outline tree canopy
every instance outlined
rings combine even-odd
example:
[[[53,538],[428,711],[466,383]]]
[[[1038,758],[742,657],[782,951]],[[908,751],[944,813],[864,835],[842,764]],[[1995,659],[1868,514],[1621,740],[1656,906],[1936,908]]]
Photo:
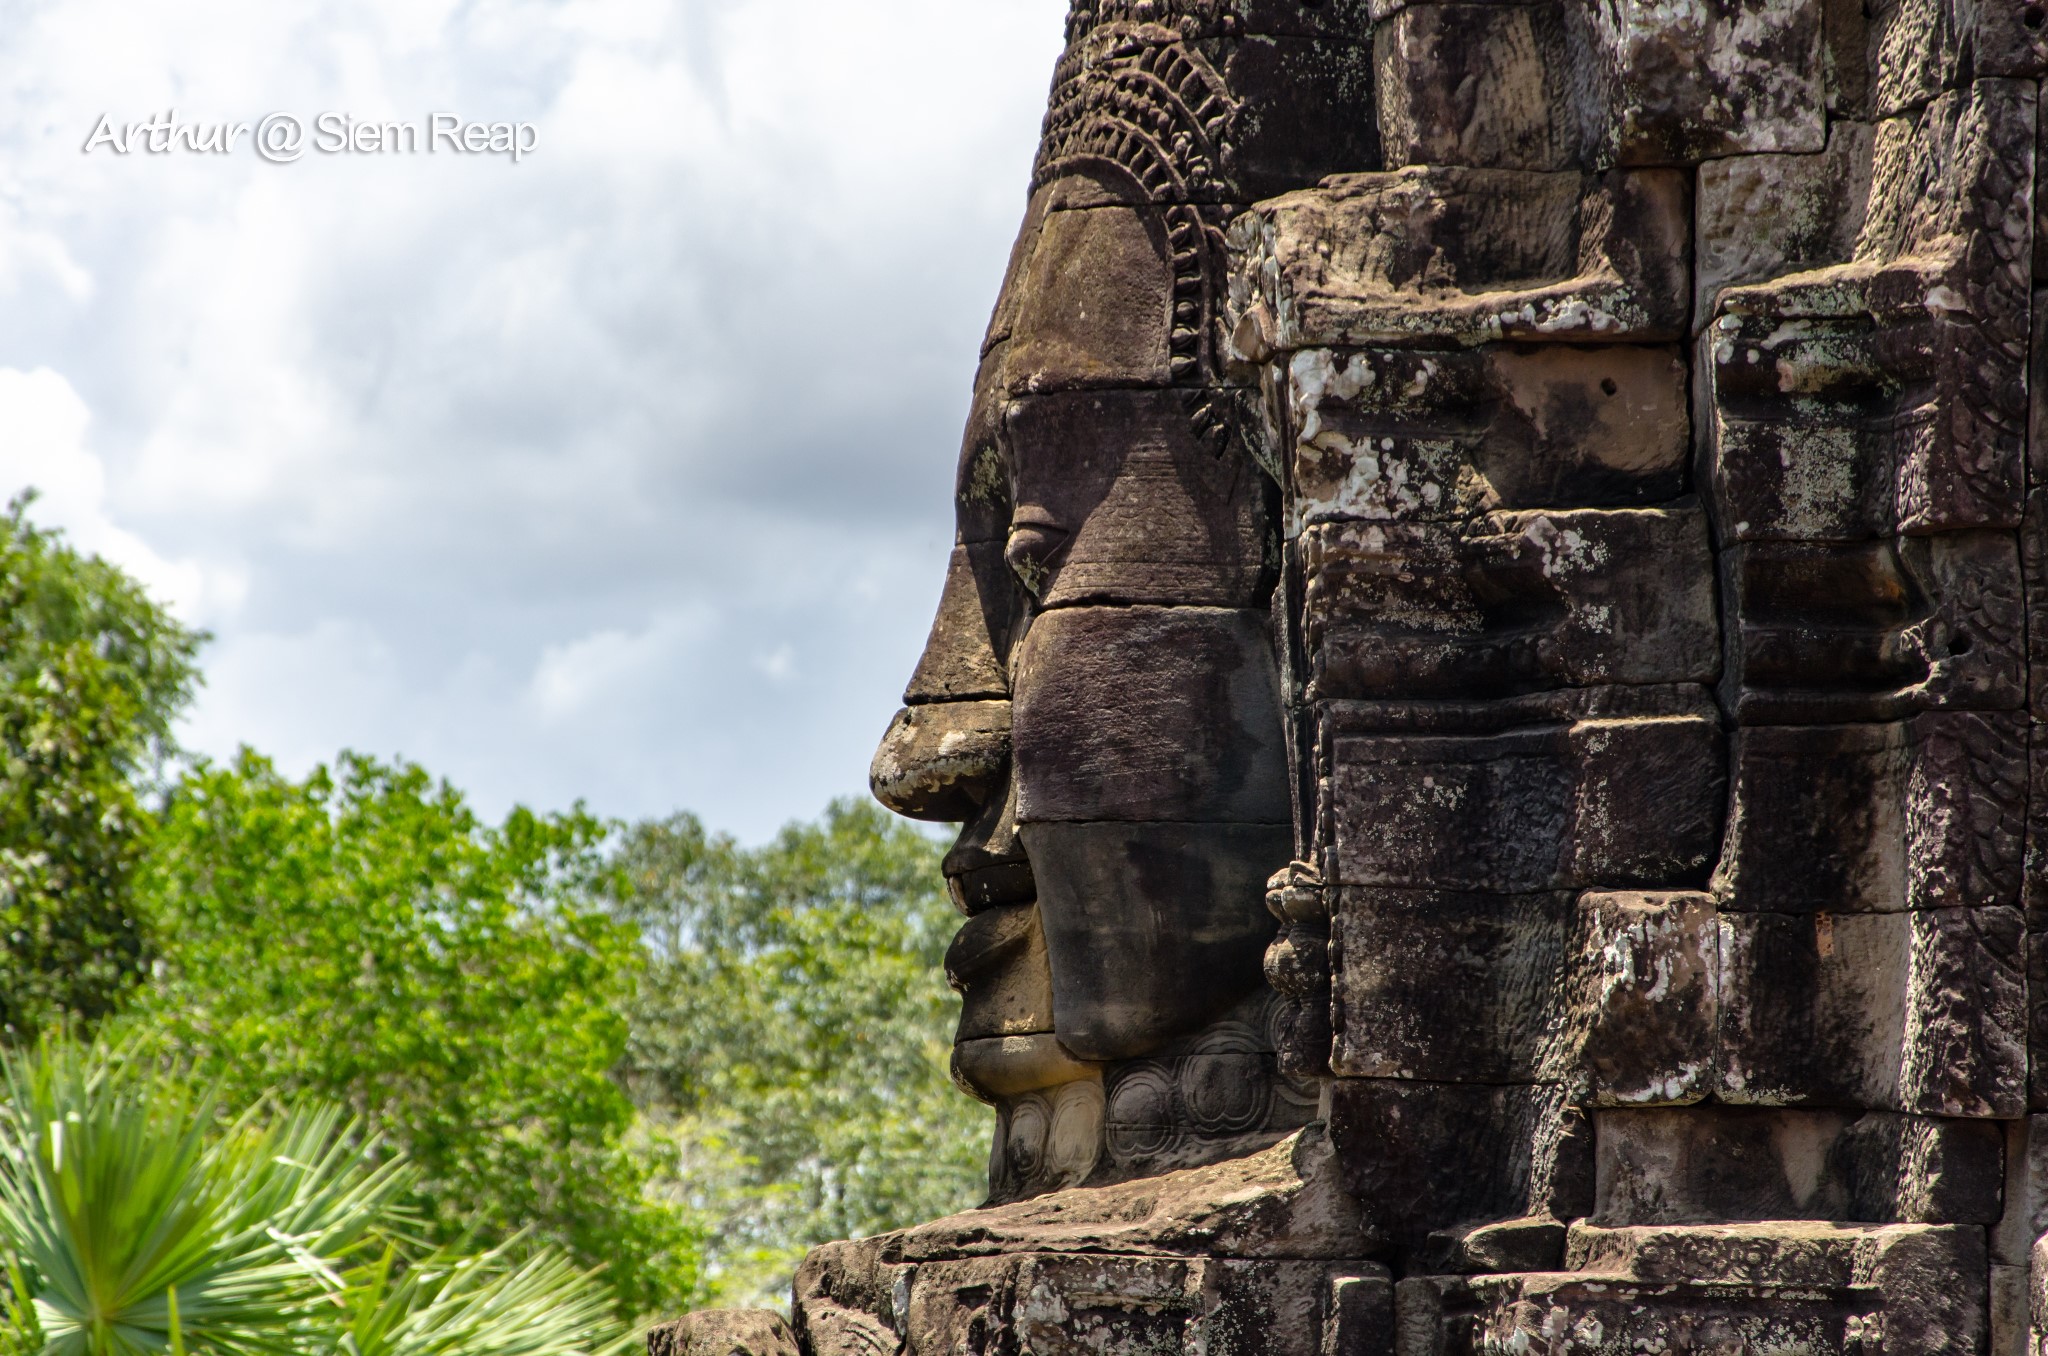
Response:
[[[112,1012],[145,970],[147,942],[131,896],[146,826],[141,783],[171,750],[171,726],[199,680],[194,660],[205,636],[182,626],[124,573],[28,522],[28,495],[13,500],[0,520],[0,941],[0,1036],[20,1041],[53,1024],[96,1020]]]
[[[195,766],[171,793],[148,842],[137,894],[160,942],[159,975],[134,1001],[121,1022],[223,1079],[231,1101],[277,1092],[338,1100],[408,1154],[421,1175],[415,1198],[434,1236],[449,1243],[473,1233],[502,1237],[524,1228],[589,1265],[606,1264],[627,1303],[641,1307],[693,1293],[696,1236],[683,1212],[645,1196],[642,1170],[621,1144],[634,1112],[613,1074],[627,1050],[626,1015],[639,955],[634,936],[601,907],[608,826],[579,810],[547,817],[516,809],[499,825],[482,824],[460,793],[414,766],[350,755],[297,781],[246,751],[233,767]]]
[[[817,823],[792,825],[761,849],[743,849],[686,814],[628,829],[614,857],[625,878],[618,914],[640,928],[648,956],[630,1011],[632,1035],[625,1069],[647,1118],[642,1133],[667,1150],[666,1185],[713,1223],[706,1268],[723,1299],[760,1302],[778,1297],[804,1248],[829,1239],[869,1234],[972,1206],[984,1193],[991,1115],[952,1086],[946,1067],[958,1004],[945,986],[942,956],[958,924],[938,871],[943,845],[867,802],[836,802]]]

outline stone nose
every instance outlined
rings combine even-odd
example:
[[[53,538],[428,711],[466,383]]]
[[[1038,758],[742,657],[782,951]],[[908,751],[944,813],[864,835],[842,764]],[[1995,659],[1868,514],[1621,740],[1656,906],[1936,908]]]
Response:
[[[999,791],[1010,753],[1011,704],[1007,699],[932,703],[906,707],[897,713],[876,752],[870,771],[871,792],[881,804],[906,817],[937,822],[965,822],[976,817],[984,803]]]

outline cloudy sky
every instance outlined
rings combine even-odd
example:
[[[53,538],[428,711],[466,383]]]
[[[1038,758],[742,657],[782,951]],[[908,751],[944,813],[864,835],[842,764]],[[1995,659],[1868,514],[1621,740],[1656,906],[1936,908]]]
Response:
[[[218,757],[248,742],[298,772],[344,748],[415,758],[498,813],[515,801],[637,817],[685,807],[750,840],[864,786],[866,762],[924,639],[950,533],[947,489],[978,340],[1019,213],[1065,0],[269,0],[0,0],[0,481],[43,491],[36,516],[141,576],[186,619],[215,633],[187,744]],[[269,113],[425,123],[432,113],[534,124],[533,155],[320,154],[268,164],[243,136],[228,155],[82,149],[103,116],[116,128],[174,110],[179,124],[259,123]]]

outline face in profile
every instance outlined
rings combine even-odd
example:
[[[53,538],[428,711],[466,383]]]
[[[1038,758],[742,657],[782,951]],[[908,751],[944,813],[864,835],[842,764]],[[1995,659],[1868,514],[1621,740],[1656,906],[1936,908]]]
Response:
[[[958,1082],[1001,1112],[992,1176],[997,1198],[1157,1172],[1261,1148],[1308,1119],[1313,1096],[1277,1074],[1274,1031],[1283,1007],[1262,980],[1262,957],[1275,932],[1265,882],[1294,855],[1293,800],[1269,607],[1279,573],[1274,487],[1247,449],[1254,395],[1226,377],[1220,343],[1227,225],[1245,203],[1376,162],[1370,47],[1359,0],[1311,7],[1211,0],[1076,0],[1052,91],[1028,208],[985,342],[957,475],[958,530],[938,620],[873,770],[877,796],[902,813],[964,825],[944,869],[966,920],[948,963],[965,1003],[953,1059]]]

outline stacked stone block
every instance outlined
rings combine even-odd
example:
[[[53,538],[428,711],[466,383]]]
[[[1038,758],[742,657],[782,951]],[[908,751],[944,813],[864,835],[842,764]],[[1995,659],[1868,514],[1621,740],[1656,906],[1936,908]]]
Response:
[[[876,764],[876,791],[898,810],[967,824],[946,870],[967,921],[948,966],[966,1001],[955,1071],[1001,1113],[990,1209],[813,1254],[799,1278],[793,1343],[812,1353],[1048,1354],[2048,1356],[2048,381],[2048,231],[2040,228],[2048,6],[2018,0],[1075,0],[1025,227],[987,340],[959,475],[960,534],[932,642]]]

